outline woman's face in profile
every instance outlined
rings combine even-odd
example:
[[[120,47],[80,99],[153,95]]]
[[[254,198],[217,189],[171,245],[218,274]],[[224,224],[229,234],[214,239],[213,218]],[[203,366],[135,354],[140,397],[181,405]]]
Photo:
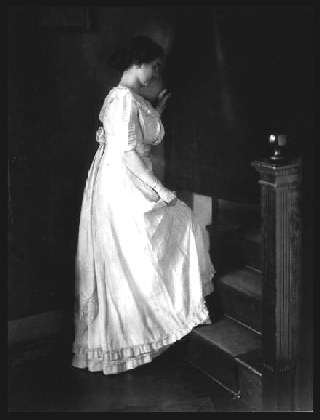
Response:
[[[156,101],[160,92],[165,88],[164,83],[161,77],[160,77],[156,79],[152,79],[149,85],[147,86],[142,86],[140,90],[140,93],[143,97],[151,102]]]
[[[140,66],[138,67],[139,71],[139,77],[141,85],[145,87],[150,85],[152,81],[159,79],[160,75],[160,71],[162,64],[162,59],[158,58],[148,63],[144,63]]]
[[[164,88],[164,84],[162,79],[161,72],[163,66],[163,62],[161,59],[157,59],[148,64],[149,67],[148,72],[153,73],[148,81],[148,84],[142,85],[140,91],[143,97],[152,102],[156,100],[159,94]],[[147,75],[150,76],[150,73]]]

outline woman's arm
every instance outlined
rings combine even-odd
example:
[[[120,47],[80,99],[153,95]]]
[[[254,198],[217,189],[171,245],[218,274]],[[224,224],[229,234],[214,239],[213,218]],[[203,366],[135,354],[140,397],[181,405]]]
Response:
[[[172,191],[163,186],[157,177],[155,177],[151,170],[147,169],[144,163],[137,153],[134,149],[124,152],[124,157],[127,167],[133,174],[139,178],[153,190],[155,191],[162,200],[168,203],[172,201],[176,198],[176,194]]]
[[[157,104],[155,107],[155,109],[159,112],[160,117],[166,107],[167,100],[170,98],[171,94],[171,93],[168,92],[167,89],[163,89],[158,96]]]
[[[129,171],[130,171],[146,185],[146,189],[150,188],[150,195],[155,196],[154,200],[158,201],[159,197],[167,203],[172,202],[176,197],[175,193],[165,188],[155,175],[147,168],[135,149],[137,142],[137,138],[142,135],[138,117],[138,109],[133,97],[128,91],[121,91],[113,101],[108,111],[103,118],[103,123],[105,131],[107,132],[108,121],[111,121],[117,131],[119,146],[123,152],[123,159]],[[158,194],[157,196],[154,192]]]

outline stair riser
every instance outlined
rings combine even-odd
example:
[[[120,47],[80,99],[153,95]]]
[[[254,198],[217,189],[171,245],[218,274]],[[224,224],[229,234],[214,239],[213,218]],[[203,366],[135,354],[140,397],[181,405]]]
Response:
[[[231,269],[244,266],[246,265],[258,270],[262,270],[261,247],[258,243],[250,240],[238,238],[236,232],[232,235],[228,235],[224,237],[220,237],[214,238],[211,246],[212,248],[212,256],[219,270],[224,272]]]
[[[261,250],[261,249],[260,245],[255,242],[247,240],[244,240],[241,245],[241,248],[242,258],[246,265],[254,268],[260,270],[262,269]]]
[[[237,378],[237,363],[232,357],[210,343],[195,335],[191,335],[187,343],[185,356],[185,360],[206,374],[214,378],[223,384],[227,388],[229,388],[232,392],[237,393],[239,392],[239,386]]]
[[[262,411],[262,376],[255,374],[243,366],[239,365],[239,378],[240,396],[241,400],[246,406],[252,410],[257,411]]]
[[[209,377],[217,382],[231,393],[240,394],[240,401],[251,411],[262,411],[262,379],[260,375],[241,365],[240,363],[220,349],[200,338],[192,335],[186,343],[187,350],[185,354],[185,360]]]
[[[262,309],[261,302],[258,297],[249,296],[223,284],[219,284],[216,289],[221,302],[221,305],[225,314],[226,315],[245,324],[250,327],[259,332],[263,331],[262,330]]]
[[[211,247],[212,251],[212,256],[217,272],[226,272],[237,268],[246,265],[246,260],[241,249],[242,242],[235,237],[235,233],[221,237],[217,236],[216,238],[212,238],[212,243]]]

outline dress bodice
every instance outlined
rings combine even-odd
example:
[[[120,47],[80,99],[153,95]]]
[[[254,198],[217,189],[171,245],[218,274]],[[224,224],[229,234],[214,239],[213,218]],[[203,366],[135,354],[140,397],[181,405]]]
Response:
[[[111,89],[104,101],[103,105],[99,114],[99,118],[103,125],[103,129],[97,137],[98,142],[106,143],[109,149],[117,153],[129,150],[135,149],[140,156],[147,159],[150,155],[151,147],[158,144],[162,141],[164,134],[164,129],[160,118],[160,114],[152,107],[151,103],[125,86],[118,86]]]

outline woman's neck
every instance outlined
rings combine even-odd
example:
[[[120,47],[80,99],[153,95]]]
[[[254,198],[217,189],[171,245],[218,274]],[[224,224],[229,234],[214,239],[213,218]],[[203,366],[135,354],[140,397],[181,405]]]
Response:
[[[140,90],[140,84],[136,76],[132,74],[129,72],[124,72],[122,77],[119,83],[119,86],[122,86],[127,87],[131,89],[135,92],[139,94]]]

